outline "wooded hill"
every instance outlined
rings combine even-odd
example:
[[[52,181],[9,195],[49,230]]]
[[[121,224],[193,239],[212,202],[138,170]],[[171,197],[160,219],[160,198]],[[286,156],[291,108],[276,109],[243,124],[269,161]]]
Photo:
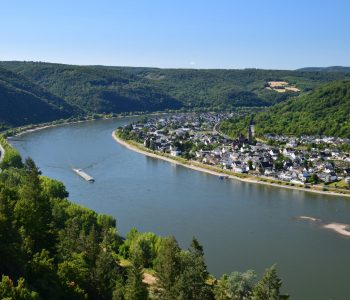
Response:
[[[0,130],[16,126],[33,123],[47,122],[63,118],[67,118],[74,114],[78,113],[79,109],[75,108],[62,99],[56,96],[34,83],[28,80],[23,76],[4,69],[0,67]]]
[[[170,109],[227,110],[239,107],[268,106],[281,102],[296,94],[292,92],[280,93],[266,89],[267,82],[282,80],[296,86],[304,92],[331,81],[350,78],[349,74],[338,72],[312,72],[265,70],[254,69],[234,70],[159,69],[153,68],[118,67],[98,66],[80,66],[35,62],[17,62],[0,62],[1,66],[24,77],[69,104],[77,107],[86,113],[114,113],[138,111],[156,111]]]
[[[346,137],[350,138],[350,80],[342,81],[333,82],[318,88],[313,92],[294,98],[270,108],[265,112],[256,115],[254,119],[256,123],[256,130],[257,134],[273,133],[282,134],[289,134],[298,135],[305,134],[310,135],[319,134],[331,136]]]
[[[252,121],[255,125],[255,131],[258,136],[271,133],[271,134],[308,135],[324,135],[350,138],[350,80],[342,80],[333,82],[320,87],[311,92],[293,98],[269,108],[265,111],[254,115],[243,118],[226,121],[221,124],[221,130],[232,136],[235,136],[240,133],[246,134],[248,125]]]

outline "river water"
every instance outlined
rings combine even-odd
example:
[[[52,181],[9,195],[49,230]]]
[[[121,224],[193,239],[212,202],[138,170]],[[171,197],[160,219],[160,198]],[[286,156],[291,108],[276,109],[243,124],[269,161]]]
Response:
[[[26,134],[10,141],[20,152],[23,157],[31,156],[45,175],[60,180],[66,185],[71,200],[88,207],[98,212],[112,215],[117,219],[119,232],[124,236],[133,226],[142,231],[151,231],[161,235],[174,235],[182,247],[188,247],[192,236],[196,236],[204,247],[208,267],[210,272],[217,276],[235,270],[242,271],[254,268],[259,276],[268,267],[275,263],[284,282],[283,290],[291,293],[293,299],[350,299],[350,239],[322,227],[322,223],[299,219],[298,216],[308,216],[321,219],[324,223],[331,222],[350,223],[350,199],[271,187],[232,180],[220,180],[216,177],[142,155],[129,150],[116,143],[110,135],[114,129],[135,119],[135,118],[104,120],[60,126]],[[92,184],[84,181],[71,170],[72,167],[82,168],[97,180]]]

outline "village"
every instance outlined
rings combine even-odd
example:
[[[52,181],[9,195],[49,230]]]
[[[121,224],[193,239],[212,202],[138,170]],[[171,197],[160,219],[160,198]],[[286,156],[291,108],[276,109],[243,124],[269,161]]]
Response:
[[[128,139],[132,139],[152,150],[167,153],[174,157],[182,157],[190,160],[217,167],[238,174],[248,174],[252,176],[274,179],[294,184],[307,186],[315,184],[320,184],[349,189],[350,185],[350,154],[340,150],[342,145],[350,145],[350,140],[332,137],[310,136],[295,137],[267,135],[262,139],[256,139],[254,135],[254,125],[248,127],[245,134],[241,133],[237,138],[231,138],[220,132],[218,128],[221,121],[233,117],[234,113],[182,113],[171,115],[146,118],[139,122],[123,127],[122,132]]]

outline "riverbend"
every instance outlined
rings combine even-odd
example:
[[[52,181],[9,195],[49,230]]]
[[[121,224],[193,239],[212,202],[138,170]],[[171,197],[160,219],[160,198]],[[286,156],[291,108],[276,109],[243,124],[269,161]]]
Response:
[[[192,237],[196,236],[203,245],[209,271],[216,276],[235,270],[243,271],[252,268],[260,275],[266,267],[276,263],[281,277],[284,282],[284,291],[290,293],[294,299],[347,299],[350,291],[347,278],[350,276],[349,265],[350,238],[342,235],[328,228],[323,228],[324,224],[350,224],[350,202],[348,198],[325,195],[250,183],[236,180],[220,180],[218,176],[192,170],[177,164],[167,162],[131,151],[113,140],[111,134],[116,128],[138,120],[138,118],[127,118],[123,119],[105,120],[59,126],[21,135],[10,140],[11,144],[18,149],[23,157],[31,156],[45,175],[63,181],[70,194],[71,200],[102,213],[112,214],[117,219],[119,232],[124,236],[133,226],[142,231],[151,231],[161,235],[175,235],[182,247],[187,247]],[[96,179],[95,184],[90,184],[72,173],[71,167],[81,168]],[[316,222],[300,217],[304,216],[320,220]]]

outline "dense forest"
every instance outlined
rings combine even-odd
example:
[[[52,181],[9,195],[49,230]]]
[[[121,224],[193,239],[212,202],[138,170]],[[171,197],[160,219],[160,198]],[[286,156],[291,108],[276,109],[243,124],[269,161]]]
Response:
[[[252,122],[255,124],[255,131],[258,136],[269,134],[305,135],[324,135],[350,138],[350,80],[344,81],[336,81],[322,86],[309,93],[292,98],[284,102],[271,107],[265,111],[243,118],[236,118],[222,123],[220,127],[222,131],[232,136],[236,136],[240,133],[246,134],[248,125]]]
[[[284,80],[293,85],[297,86],[303,92],[308,91],[322,84],[335,80],[349,78],[350,74],[343,72],[315,72],[293,71],[263,70],[255,69],[233,70],[162,69],[152,68],[93,66],[80,66],[35,62],[15,62],[0,62],[0,66],[24,77],[69,104],[77,107],[85,113],[114,113],[138,111],[157,111],[169,109],[230,110],[240,107],[263,107],[272,105],[285,100],[297,94],[293,92],[280,93],[266,89],[267,81]]]
[[[218,280],[209,274],[204,259],[204,250],[195,237],[187,250],[181,249],[174,237],[161,237],[151,233],[142,233],[133,228],[123,239],[118,233],[115,219],[110,216],[98,214],[90,209],[74,204],[67,199],[68,193],[62,183],[43,176],[31,158],[23,162],[17,151],[7,144],[3,137],[0,141],[6,150],[5,156],[0,165],[2,171],[0,175],[0,265],[0,298],[21,300],[40,299],[136,299],[196,299],[200,300],[211,299],[287,299],[288,297],[281,294],[281,281],[274,266],[268,268],[260,280],[257,281],[255,272],[251,270],[242,273],[236,272],[225,274]],[[147,277],[153,280],[147,282]]]
[[[78,113],[79,109],[72,106],[67,103],[62,99],[52,94],[46,90],[28,80],[23,76],[4,69],[0,67],[0,130],[16,126],[33,123],[47,122],[63,118],[67,118]]]
[[[255,119],[256,125],[256,130],[257,134],[271,133],[300,135],[305,134],[309,135],[318,134],[322,134],[332,136],[346,137],[350,138],[350,80],[346,81],[337,81],[323,86],[308,94],[295,98],[291,99],[284,103],[279,104],[265,112],[256,115]]]

